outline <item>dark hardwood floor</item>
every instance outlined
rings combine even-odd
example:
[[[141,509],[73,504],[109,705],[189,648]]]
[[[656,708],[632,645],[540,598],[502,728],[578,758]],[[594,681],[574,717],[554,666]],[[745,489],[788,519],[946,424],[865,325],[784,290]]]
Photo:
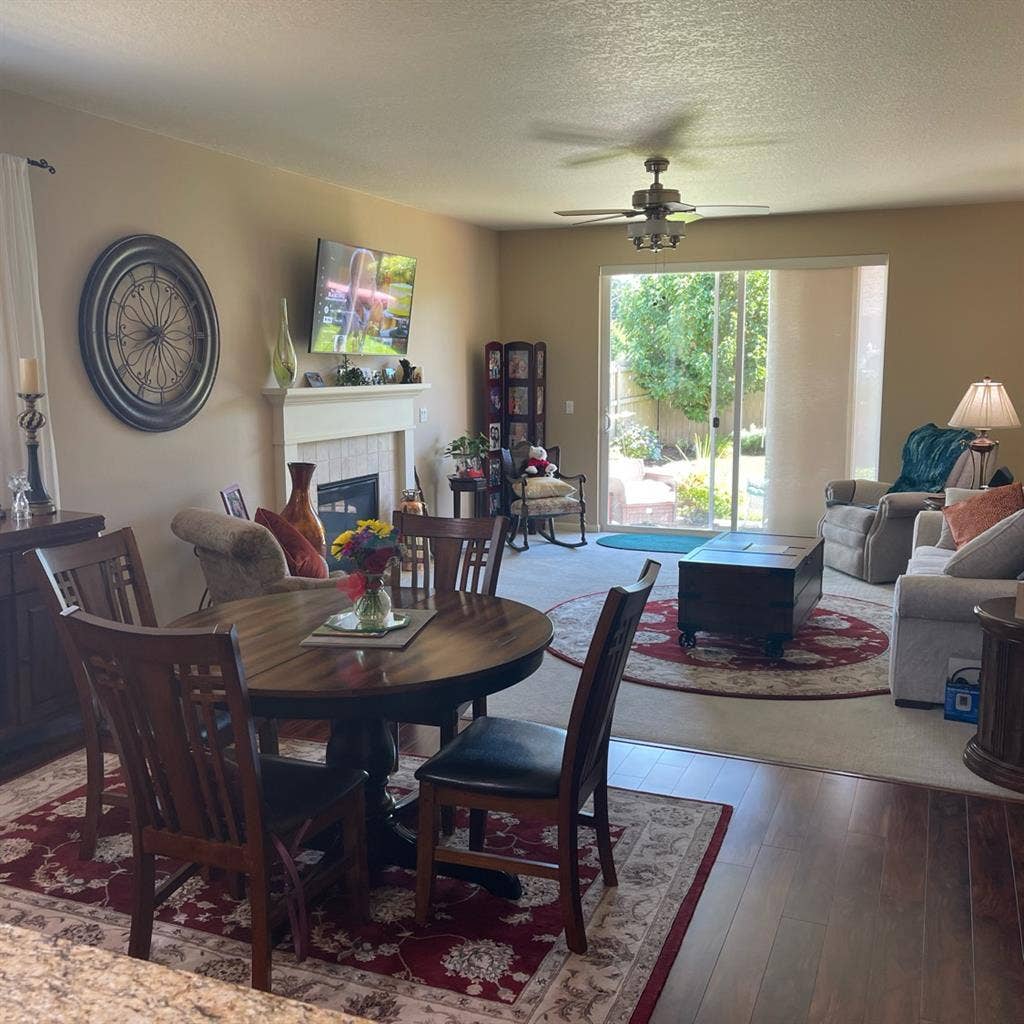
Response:
[[[984,1024],[1024,1024],[1024,804],[641,744],[612,741],[609,781],[619,787],[729,803],[735,810],[725,840],[650,1024]],[[437,729],[402,727],[402,750],[427,756],[437,748]],[[324,725],[287,722],[282,735],[325,739]]]

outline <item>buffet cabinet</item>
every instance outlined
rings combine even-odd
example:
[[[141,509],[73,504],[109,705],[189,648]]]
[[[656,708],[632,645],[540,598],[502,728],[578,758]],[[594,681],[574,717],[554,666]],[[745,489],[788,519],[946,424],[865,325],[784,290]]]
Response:
[[[29,767],[72,745],[80,734],[81,726],[76,693],[71,673],[43,599],[36,590],[22,553],[37,547],[55,547],[96,537],[106,526],[103,515],[63,511],[17,523],[9,516],[0,521],[0,777]]]

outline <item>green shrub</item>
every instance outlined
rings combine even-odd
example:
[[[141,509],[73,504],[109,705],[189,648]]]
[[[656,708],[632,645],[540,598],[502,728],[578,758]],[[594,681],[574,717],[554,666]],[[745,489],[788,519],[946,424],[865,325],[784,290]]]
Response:
[[[678,483],[676,490],[676,517],[692,525],[704,525],[707,519],[708,499],[708,475],[706,471],[701,470],[692,473]],[[714,498],[714,515],[716,519],[729,519],[731,511],[731,496],[729,490],[721,486],[716,486]]]
[[[633,424],[619,428],[611,443],[611,448],[625,458],[654,459],[660,457],[660,443],[656,432],[650,428],[639,424]]]
[[[740,446],[742,455],[755,456],[763,456],[765,453],[765,431],[763,427],[759,428],[752,425],[750,428],[741,430],[741,437]]]

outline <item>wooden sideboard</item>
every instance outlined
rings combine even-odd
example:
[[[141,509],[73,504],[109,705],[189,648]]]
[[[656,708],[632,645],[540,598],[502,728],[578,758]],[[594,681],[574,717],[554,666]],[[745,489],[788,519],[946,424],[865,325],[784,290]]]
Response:
[[[0,777],[11,775],[74,745],[81,732],[77,698],[70,672],[45,605],[33,586],[21,553],[37,547],[60,546],[97,536],[106,527],[103,515],[65,511],[16,523],[10,516],[0,521]]]

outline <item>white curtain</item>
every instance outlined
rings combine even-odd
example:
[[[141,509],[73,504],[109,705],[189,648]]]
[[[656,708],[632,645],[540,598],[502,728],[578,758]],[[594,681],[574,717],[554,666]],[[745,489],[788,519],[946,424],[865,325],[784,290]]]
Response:
[[[26,468],[25,436],[17,424],[17,417],[23,406],[18,397],[18,358],[33,357],[39,360],[42,387],[47,393],[43,326],[39,297],[36,241],[29,178],[30,170],[24,157],[0,153],[0,482],[3,506],[8,507],[10,494],[6,489],[6,478],[9,473]],[[40,405],[49,422],[41,437],[40,462],[45,485],[56,504],[60,507],[55,453],[52,437],[52,407],[45,398]]]

